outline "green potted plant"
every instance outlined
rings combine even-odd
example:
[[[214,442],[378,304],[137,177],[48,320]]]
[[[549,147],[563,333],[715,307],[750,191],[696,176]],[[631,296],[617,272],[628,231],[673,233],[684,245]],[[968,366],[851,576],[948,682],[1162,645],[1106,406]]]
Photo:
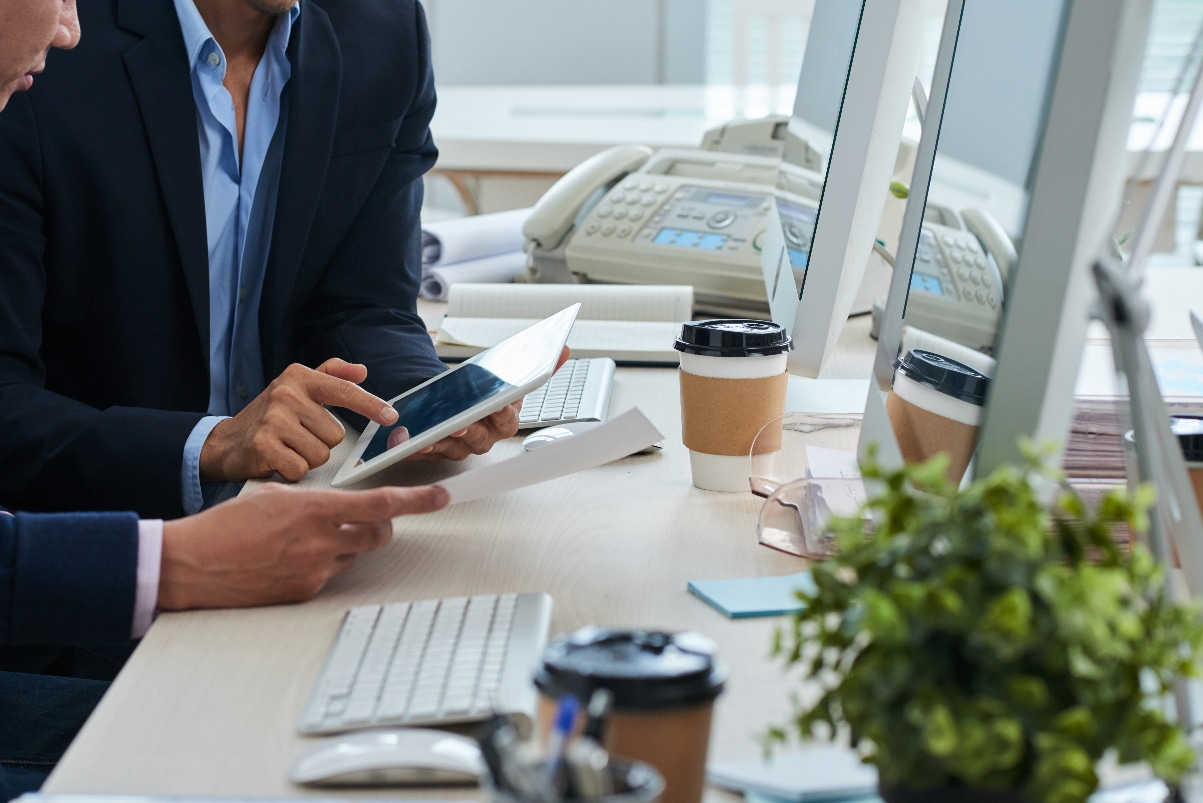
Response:
[[[883,797],[887,800],[1016,800],[1061,803],[1085,800],[1098,784],[1095,765],[1112,748],[1121,762],[1147,761],[1160,778],[1173,782],[1194,765],[1195,757],[1184,735],[1165,715],[1165,698],[1177,677],[1194,675],[1203,635],[1198,609],[1172,602],[1160,567],[1144,547],[1118,548],[1113,535],[1117,522],[1142,532],[1152,491],[1107,493],[1092,511],[1067,486],[1050,506],[1045,500],[1061,478],[1029,450],[1028,466],[1002,468],[960,490],[945,479],[945,459],[885,472],[871,460],[862,473],[881,487],[865,504],[872,517],[837,518],[830,522],[839,550],[834,559],[812,565],[815,592],[798,592],[806,607],[774,639],[773,653],[808,678],[808,695],[797,697],[790,722],[767,733],[770,747],[794,733],[806,738],[847,734],[866,762],[876,765]]]

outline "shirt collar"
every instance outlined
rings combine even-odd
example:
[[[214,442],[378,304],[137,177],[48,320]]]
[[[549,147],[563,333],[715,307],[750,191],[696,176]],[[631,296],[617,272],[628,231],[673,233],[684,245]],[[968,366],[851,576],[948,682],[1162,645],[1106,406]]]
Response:
[[[206,44],[211,41],[216,45],[215,40],[195,5],[194,0],[174,0],[174,5],[180,24],[190,67],[196,66]],[[276,50],[281,54],[285,53],[289,43],[292,28],[301,11],[302,0],[298,1],[287,13],[277,18],[268,42],[268,48]]]

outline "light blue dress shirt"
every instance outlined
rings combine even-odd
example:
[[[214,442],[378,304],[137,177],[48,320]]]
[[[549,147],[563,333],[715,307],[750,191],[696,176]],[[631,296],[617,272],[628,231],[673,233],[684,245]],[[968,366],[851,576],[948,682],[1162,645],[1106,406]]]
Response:
[[[200,453],[207,436],[220,421],[239,412],[266,387],[258,327],[258,311],[274,221],[287,110],[281,99],[292,70],[286,54],[293,25],[301,11],[299,3],[277,19],[251,82],[240,161],[233,99],[223,84],[227,59],[191,0],[174,0],[191,68],[191,82],[196,107],[206,218],[209,265],[210,342],[209,347],[210,394],[207,417],[197,424],[186,442],[181,480],[184,510],[195,514],[205,503],[199,476]]]

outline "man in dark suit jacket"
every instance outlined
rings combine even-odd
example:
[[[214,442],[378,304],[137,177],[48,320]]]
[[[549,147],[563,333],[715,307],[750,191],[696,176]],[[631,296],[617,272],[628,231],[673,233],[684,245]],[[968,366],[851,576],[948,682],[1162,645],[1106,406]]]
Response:
[[[389,398],[443,370],[414,306],[420,273],[419,238],[420,178],[437,157],[428,128],[435,102],[424,19],[416,0],[307,0],[295,9],[296,0],[194,0],[218,42],[204,57],[221,70],[236,111],[240,152],[251,72],[280,26],[264,28],[258,52],[223,34],[237,15],[273,25],[266,11],[293,15],[285,53],[290,74],[280,96],[280,123],[264,161],[279,157],[274,215],[264,223],[266,246],[259,285],[249,288],[251,302],[232,313],[233,351],[258,336],[249,379],[238,379],[232,357],[228,409],[210,399],[215,345],[210,286],[214,237],[205,224],[212,207],[200,104],[192,82],[205,61],[193,59],[172,0],[80,0],[83,45],[68,53],[54,53],[35,90],[15,99],[0,120],[0,452],[0,499],[27,510],[122,509],[169,518],[197,509],[185,503],[190,470],[203,482],[239,481],[277,471],[292,479],[326,460],[343,431],[320,407],[338,405],[387,424],[391,411],[377,397]],[[437,447],[436,451],[454,459],[481,452],[518,428],[512,407]],[[191,469],[184,450],[200,433],[204,444]]]

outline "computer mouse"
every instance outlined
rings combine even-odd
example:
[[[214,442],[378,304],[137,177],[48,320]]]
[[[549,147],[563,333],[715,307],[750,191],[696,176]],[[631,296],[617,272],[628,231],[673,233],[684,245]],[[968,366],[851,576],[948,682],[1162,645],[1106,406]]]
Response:
[[[600,425],[604,422],[590,421],[574,422],[551,426],[536,430],[523,440],[523,446],[526,451],[533,451],[554,442],[560,441],[588,431]],[[633,453],[637,454],[647,454],[655,452],[661,448],[659,444],[653,444]]]
[[[289,777],[295,783],[316,786],[441,785],[478,783],[485,766],[477,743],[470,738],[433,729],[417,728],[363,730],[328,738],[299,757],[290,768]]]

